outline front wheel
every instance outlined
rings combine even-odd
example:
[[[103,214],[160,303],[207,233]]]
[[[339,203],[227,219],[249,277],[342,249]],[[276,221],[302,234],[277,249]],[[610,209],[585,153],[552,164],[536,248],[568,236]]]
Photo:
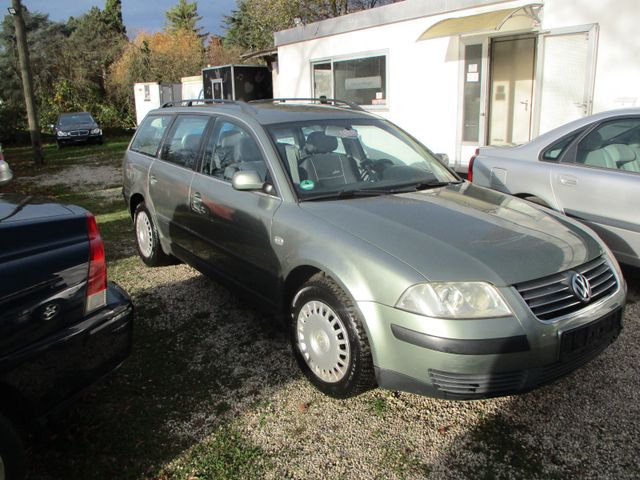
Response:
[[[372,358],[368,341],[360,313],[354,303],[342,289],[329,277],[319,272],[304,284],[295,297],[295,302],[292,307],[291,330],[291,338],[294,354],[300,367],[309,380],[323,393],[336,398],[349,398],[364,392],[376,386]]]
[[[19,435],[8,420],[0,413],[0,480],[21,480],[25,478],[26,471],[24,450]]]
[[[170,258],[162,249],[156,227],[153,222],[150,214],[144,202],[140,202],[135,209],[134,218],[134,224],[137,250],[140,257],[145,264],[153,267],[166,265],[170,263]]]

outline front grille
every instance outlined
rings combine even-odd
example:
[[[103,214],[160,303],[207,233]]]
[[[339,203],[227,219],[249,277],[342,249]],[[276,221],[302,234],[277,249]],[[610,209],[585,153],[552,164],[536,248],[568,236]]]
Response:
[[[69,132],[69,136],[86,136],[89,134],[89,130],[74,130]]]
[[[523,388],[526,377],[525,372],[521,371],[489,374],[460,374],[429,369],[428,373],[434,386],[439,390],[445,393],[448,398],[480,398],[489,396],[506,395],[510,393],[515,393]]]
[[[536,317],[542,320],[551,320],[578,311],[586,306],[610,295],[616,291],[618,285],[615,277],[604,257],[600,257],[577,268],[564,272],[540,279],[515,285],[515,287]],[[571,278],[574,272],[579,272],[587,278],[591,286],[592,294],[591,299],[587,302],[583,302],[575,296],[570,286]]]

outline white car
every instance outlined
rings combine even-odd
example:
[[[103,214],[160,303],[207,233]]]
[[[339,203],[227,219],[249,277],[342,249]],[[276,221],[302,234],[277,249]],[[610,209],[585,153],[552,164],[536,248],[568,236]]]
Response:
[[[473,183],[530,200],[576,218],[594,229],[606,242],[620,262],[640,267],[640,108],[603,112],[577,120],[552,130],[523,145],[511,147],[481,147],[471,159],[469,166],[469,178]]]

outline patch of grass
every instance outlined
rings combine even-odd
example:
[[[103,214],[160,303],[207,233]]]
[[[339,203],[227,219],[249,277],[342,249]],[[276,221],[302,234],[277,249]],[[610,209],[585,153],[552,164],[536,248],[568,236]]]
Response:
[[[157,478],[164,480],[189,478],[190,479],[214,479],[219,480],[245,478],[262,478],[266,472],[270,463],[268,455],[260,448],[252,445],[243,438],[233,427],[227,425],[222,427],[206,440],[193,447],[181,458],[175,461],[161,472]]]
[[[421,460],[418,455],[413,452],[410,448],[392,445],[387,445],[382,453],[381,462],[383,469],[390,470],[397,476],[402,479],[409,478],[427,478],[431,473],[432,467]]]
[[[102,145],[96,144],[82,144],[70,146],[60,149],[54,144],[48,144],[43,146],[43,152],[45,160],[47,166],[66,165],[76,163],[80,164],[89,159],[94,161],[98,161],[116,158],[121,158],[127,147],[131,136],[107,137]],[[5,158],[10,164],[12,168],[20,172],[27,170],[33,170],[32,161],[32,152],[31,147],[14,147],[12,148],[5,148]]]
[[[382,396],[377,395],[369,400],[369,408],[372,413],[381,418],[388,412],[390,408],[388,403],[386,399]]]

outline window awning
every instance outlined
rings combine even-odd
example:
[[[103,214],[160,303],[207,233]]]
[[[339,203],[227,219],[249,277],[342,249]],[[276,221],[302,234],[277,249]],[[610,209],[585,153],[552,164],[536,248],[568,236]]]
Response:
[[[526,29],[535,27],[540,25],[539,13],[542,8],[542,4],[528,4],[530,5],[467,16],[446,19],[436,23],[427,29],[418,39],[418,41],[457,35],[473,33],[506,31]]]

